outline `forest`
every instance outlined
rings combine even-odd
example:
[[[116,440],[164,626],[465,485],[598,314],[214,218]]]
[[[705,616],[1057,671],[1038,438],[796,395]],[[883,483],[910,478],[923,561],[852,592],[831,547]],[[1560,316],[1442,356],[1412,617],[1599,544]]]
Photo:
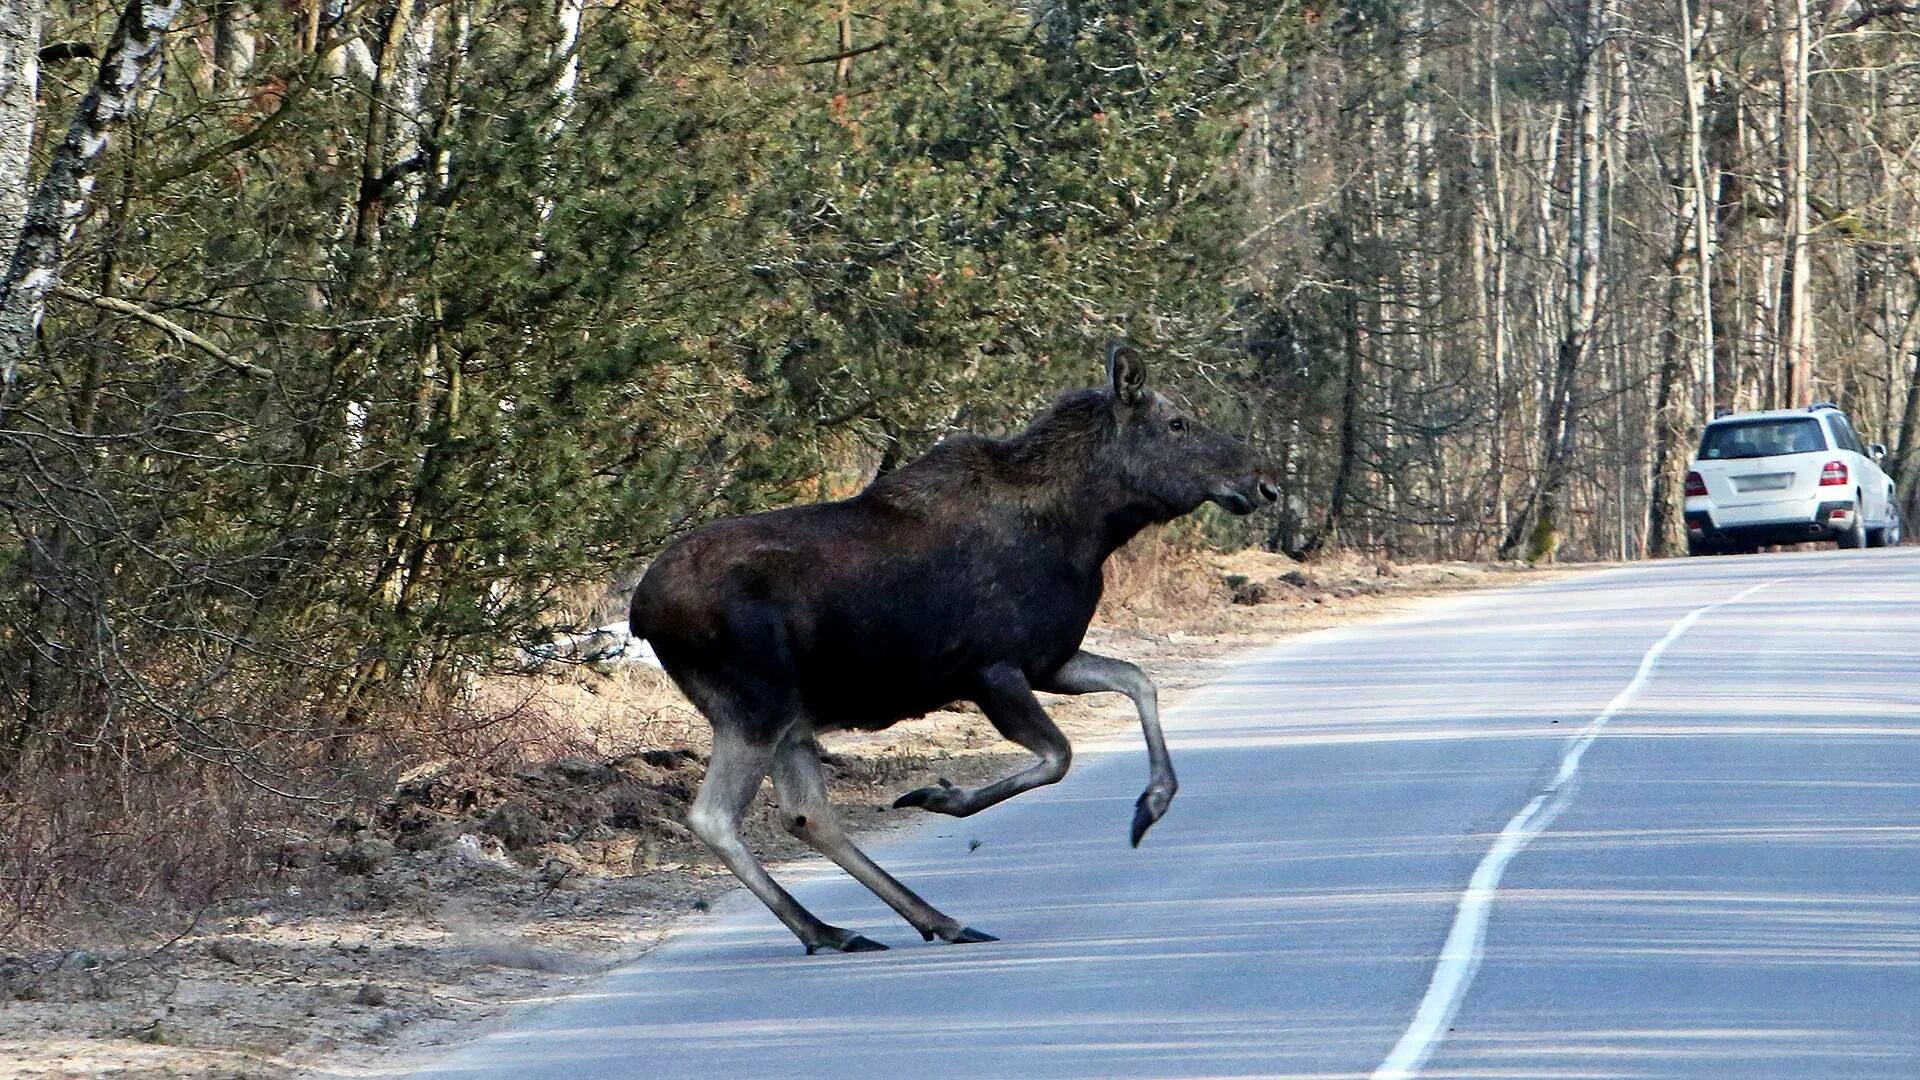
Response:
[[[1135,342],[1168,388],[1257,445],[1284,488],[1277,513],[1200,522],[1194,541],[1312,556],[1335,548],[1417,559],[1627,560],[1681,554],[1677,502],[1691,443],[1714,412],[1837,402],[1889,458],[1911,512],[1920,453],[1920,4],[1859,0],[1168,0],[1162,2],[482,0],[0,0],[0,907],[0,925],[31,917],[80,865],[101,898],[166,891],[139,859],[102,881],[103,852],[157,849],[157,836],[261,835],[285,817],[328,813],[404,755],[484,725],[461,710],[467,679],[514,664],[516,649],[604,617],[603,594],[671,538],[715,516],[847,494],[954,431],[1007,431],[1062,389],[1094,383],[1105,341]],[[244,873],[248,856],[210,847],[167,864],[184,881]]]

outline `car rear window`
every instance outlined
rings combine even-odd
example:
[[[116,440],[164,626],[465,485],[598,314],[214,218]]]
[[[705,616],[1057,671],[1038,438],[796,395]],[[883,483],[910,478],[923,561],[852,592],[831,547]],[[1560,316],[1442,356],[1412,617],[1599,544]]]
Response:
[[[1703,435],[1700,457],[1706,459],[1736,459],[1822,451],[1827,448],[1818,420],[1810,416],[1717,423],[1707,427]]]

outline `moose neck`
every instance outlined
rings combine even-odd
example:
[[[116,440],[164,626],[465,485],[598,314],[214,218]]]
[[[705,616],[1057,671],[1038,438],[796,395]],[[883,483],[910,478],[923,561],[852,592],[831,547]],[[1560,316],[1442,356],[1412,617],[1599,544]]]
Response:
[[[1148,526],[1166,522],[1191,509],[1169,506],[1159,499],[1141,495],[1127,482],[1126,465],[1112,449],[1116,433],[1111,396],[1102,391],[1080,391],[1063,396],[1024,431],[1000,443],[1000,459],[1010,478],[1044,508],[1040,515],[1069,542],[1071,548],[1094,569]]]
[[[1108,556],[1148,526],[1171,520],[1192,507],[1176,507],[1132,489],[1125,461],[1115,449],[1116,425],[1109,393],[1085,389],[1065,395],[1018,434],[1005,438],[961,436],[939,445],[922,458],[876,480],[865,497],[935,515],[969,518],[984,514],[1000,521],[1014,543],[1059,543],[1088,574],[1097,572]]]
[[[1145,499],[1124,491],[1118,484],[1102,484],[1106,491],[1090,490],[1085,512],[1091,517],[1088,530],[1100,564],[1148,527],[1165,523],[1181,515],[1156,500]]]

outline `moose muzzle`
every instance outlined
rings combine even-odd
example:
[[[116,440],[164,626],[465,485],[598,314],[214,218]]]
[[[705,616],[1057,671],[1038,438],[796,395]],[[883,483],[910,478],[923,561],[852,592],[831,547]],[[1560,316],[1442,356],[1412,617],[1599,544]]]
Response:
[[[1256,474],[1220,486],[1210,493],[1211,500],[1235,515],[1246,515],[1277,501],[1279,492],[1276,486]]]

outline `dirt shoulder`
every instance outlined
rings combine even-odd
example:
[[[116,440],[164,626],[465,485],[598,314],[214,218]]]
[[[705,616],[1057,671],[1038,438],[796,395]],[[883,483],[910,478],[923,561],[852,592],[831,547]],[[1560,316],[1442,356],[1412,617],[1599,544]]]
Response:
[[[425,1060],[443,1046],[471,1037],[517,1003],[554,994],[647,950],[689,912],[703,909],[734,883],[679,824],[702,774],[705,726],[653,668],[625,667],[500,680],[480,688],[481,705],[526,716],[523,745],[491,762],[426,762],[404,775],[389,800],[320,837],[288,837],[274,886],[210,909],[175,940],[104,940],[95,948],[0,958],[0,1074],[12,1076],[344,1077]],[[1088,648],[1138,662],[1159,684],[1168,708],[1248,651],[1291,635],[1392,613],[1427,595],[1539,580],[1544,572],[1475,564],[1401,565],[1345,557],[1304,566],[1276,556],[1245,552],[1230,557],[1141,558],[1118,565]],[[834,797],[855,829],[867,832],[917,823],[919,813],[885,809],[897,794],[943,777],[968,785],[1004,773],[1019,759],[978,714],[957,710],[824,742]],[[1130,704],[1116,695],[1047,699],[1050,713],[1073,738],[1108,736],[1136,725]],[[748,827],[748,842],[774,866],[809,854],[772,824],[765,791]]]

